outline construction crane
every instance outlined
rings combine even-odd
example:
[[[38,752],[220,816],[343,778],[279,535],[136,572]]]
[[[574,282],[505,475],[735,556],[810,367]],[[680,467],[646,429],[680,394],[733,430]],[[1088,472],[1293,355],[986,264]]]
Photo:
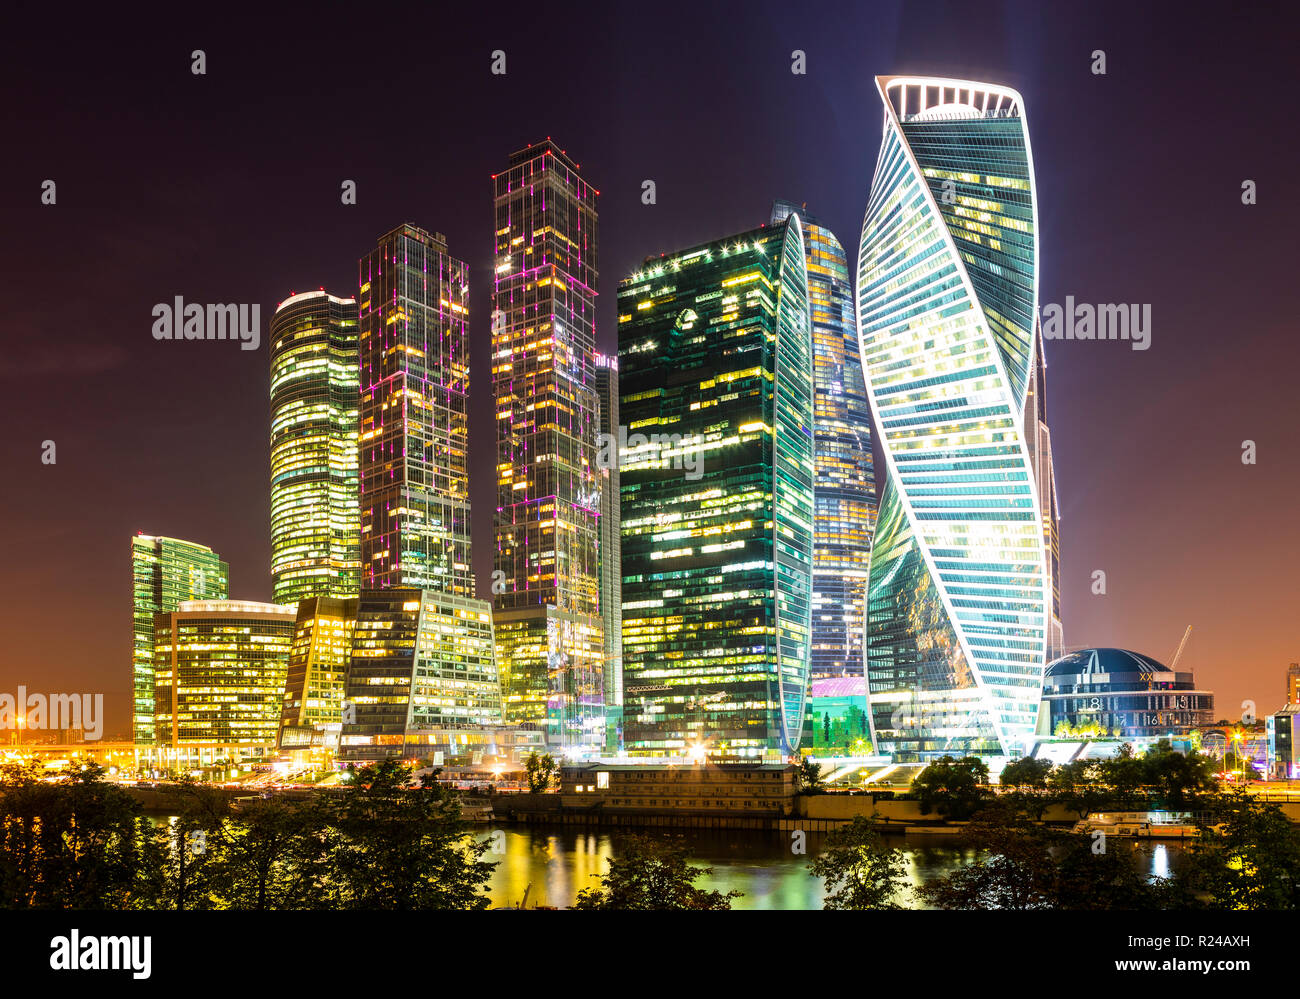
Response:
[[[1192,626],[1189,624],[1169,666],[1171,672],[1175,671],[1178,662],[1184,650],[1188,638],[1192,630]]]

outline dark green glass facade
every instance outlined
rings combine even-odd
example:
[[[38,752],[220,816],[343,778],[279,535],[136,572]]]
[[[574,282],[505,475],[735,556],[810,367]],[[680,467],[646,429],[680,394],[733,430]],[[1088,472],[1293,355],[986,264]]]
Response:
[[[199,599],[223,599],[228,597],[229,566],[208,546],[179,539],[141,535],[131,538],[133,623],[133,740],[137,745],[149,746],[155,743],[155,614],[177,611],[181,602]]]
[[[794,215],[787,221],[647,261],[644,269],[621,283],[619,294],[620,456],[625,751],[636,756],[704,756],[720,760],[789,756],[803,738],[810,649],[813,538],[813,386],[807,279],[801,228]]]

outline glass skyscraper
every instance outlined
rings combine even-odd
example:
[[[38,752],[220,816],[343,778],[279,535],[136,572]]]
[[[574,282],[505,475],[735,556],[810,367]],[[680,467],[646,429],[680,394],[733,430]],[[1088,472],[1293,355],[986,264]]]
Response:
[[[868,692],[875,747],[900,762],[921,761],[944,753],[1017,756],[1033,733],[1041,693],[1050,608],[1039,491],[1025,430],[1027,393],[1037,364],[1035,328],[1038,291],[1037,213],[1031,152],[1021,96],[1009,88],[973,82],[884,76],[876,81],[884,106],[883,139],[864,221],[858,266],[857,311],[870,398],[886,461],[886,476],[871,560],[868,597]]]
[[[621,446],[624,709],[624,750],[639,756],[703,756],[724,761],[783,757],[795,753],[803,737],[812,625],[814,426],[813,363],[804,243],[797,215],[786,221],[645,261],[645,268],[622,282],[619,291],[620,418],[627,431]]]
[[[793,202],[777,201],[772,211],[772,223],[784,221],[791,213],[798,213],[803,227],[813,348],[815,403],[815,483],[814,572],[812,610],[811,679],[863,675],[866,591],[876,502],[871,425],[852,290],[844,248],[831,231]]]
[[[361,587],[418,586],[473,596],[470,556],[467,399],[469,376],[468,329],[468,272],[465,263],[449,255],[444,236],[405,224],[382,236],[376,248],[360,259],[359,287]]]
[[[603,676],[606,717],[606,752],[613,754],[619,752],[621,742],[623,693],[622,676],[622,596],[620,479],[617,443],[620,425],[618,359],[597,353],[595,357],[595,380],[599,406],[599,440],[606,446],[598,452],[609,459],[599,463],[600,502],[599,566],[600,600],[604,646]]]
[[[139,746],[149,746],[155,743],[155,615],[175,611],[183,601],[199,599],[223,599],[228,596],[229,566],[208,546],[178,539],[139,534],[131,539],[133,590],[133,740]]]
[[[275,602],[292,604],[306,597],[355,594],[360,586],[360,539],[357,442],[358,404],[357,300],[335,297],[322,290],[294,295],[280,303],[270,323],[271,403],[270,449],[272,577]]]
[[[418,758],[449,751],[479,738],[471,730],[502,722],[501,695],[495,660],[491,604],[476,598],[470,556],[467,399],[469,386],[468,273],[465,263],[449,255],[445,237],[407,224],[382,236],[376,249],[359,261],[360,444],[362,588],[357,603],[340,609],[352,636],[342,688],[340,750],[342,759],[364,761],[387,757]],[[328,732],[333,722],[333,704],[311,728]],[[313,663],[308,659],[303,691],[309,690]],[[333,683],[331,672],[322,661],[317,674]],[[325,621],[318,603],[313,630]]]
[[[1046,658],[1049,663],[1063,656],[1065,652],[1060,604],[1060,519],[1054,472],[1051,439],[1046,410],[1046,362],[1041,328],[1036,326],[1036,362],[1027,393],[1024,432],[1037,485],[1044,537],[1044,548],[1049,605]]]
[[[495,623],[507,721],[545,725],[549,743],[567,752],[599,750],[605,742],[603,659],[606,653],[601,620],[599,550],[601,483],[596,466],[597,398],[595,375],[595,304],[597,277],[597,192],[580,176],[578,165],[549,139],[511,154],[504,172],[494,175],[495,281],[493,293],[492,360],[496,418],[498,497],[495,530]]]

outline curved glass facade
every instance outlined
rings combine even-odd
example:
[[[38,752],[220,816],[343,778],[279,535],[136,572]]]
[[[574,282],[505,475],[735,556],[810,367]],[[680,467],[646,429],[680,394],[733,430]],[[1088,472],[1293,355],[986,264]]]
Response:
[[[312,596],[341,596],[358,592],[360,584],[360,529],[358,499],[358,366],[356,301],[318,291],[295,295],[280,304],[270,324],[271,472],[271,527],[273,592],[276,603],[294,604]]]
[[[1182,736],[1214,724],[1214,693],[1196,688],[1192,672],[1177,672],[1145,655],[1121,649],[1102,648],[1074,651],[1046,666],[1043,699],[1049,711],[1048,720],[1050,734],[1066,737],[1156,738]]]
[[[644,269],[621,283],[619,293],[620,417],[627,435],[620,443],[625,752],[639,756],[678,756],[696,752],[721,761],[786,756],[796,751],[803,736],[810,645],[813,535],[813,386],[804,247],[797,217],[647,261]]]
[[[1008,88],[964,81],[895,77],[876,80],[884,106],[884,134],[864,222],[858,269],[857,310],[868,389],[886,461],[886,478],[869,574],[867,635],[870,712],[876,747],[903,763],[950,753],[1017,756],[1033,733],[1044,671],[1048,604],[1043,529],[1035,474],[1024,431],[1026,396],[1035,362],[1037,291],[1037,221],[1031,151],[1020,96]]]
[[[815,447],[815,484],[814,567],[810,672],[813,679],[862,674],[865,598],[876,505],[871,424],[847,259],[844,248],[832,232],[792,202],[777,201],[773,207],[772,222],[777,224],[797,212],[803,227],[813,348]]]

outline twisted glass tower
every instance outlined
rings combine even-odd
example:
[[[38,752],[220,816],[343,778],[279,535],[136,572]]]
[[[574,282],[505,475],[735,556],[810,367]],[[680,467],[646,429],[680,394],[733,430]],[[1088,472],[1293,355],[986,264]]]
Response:
[[[867,623],[869,712],[876,745],[899,762],[917,762],[945,754],[1018,755],[1034,727],[1042,687],[1048,610],[1044,536],[1035,473],[1025,429],[1025,405],[1035,358],[1038,279],[1037,216],[1031,149],[1020,94],[1005,87],[966,81],[886,76],[876,80],[884,106],[883,138],[864,222],[858,265],[857,309],[868,388],[887,468],[869,572]]]

